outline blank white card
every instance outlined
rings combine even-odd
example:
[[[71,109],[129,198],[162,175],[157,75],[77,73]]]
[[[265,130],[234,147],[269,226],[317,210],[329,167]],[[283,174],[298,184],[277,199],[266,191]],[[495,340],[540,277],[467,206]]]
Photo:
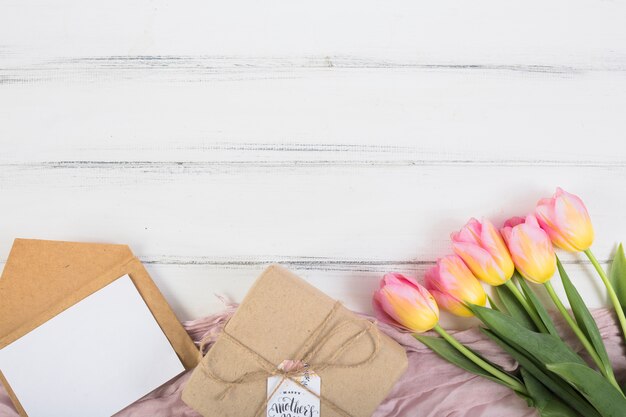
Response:
[[[0,368],[29,417],[109,417],[182,372],[184,368],[172,347],[127,274],[71,307],[0,351]]]

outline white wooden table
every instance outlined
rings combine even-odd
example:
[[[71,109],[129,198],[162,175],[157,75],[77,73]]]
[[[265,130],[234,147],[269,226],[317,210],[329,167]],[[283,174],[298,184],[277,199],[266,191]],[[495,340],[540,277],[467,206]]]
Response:
[[[418,2],[349,1],[283,2],[56,1],[0,0],[0,258],[5,260],[14,236],[126,243],[141,257],[182,321],[220,310],[219,293],[238,302],[266,264],[277,261],[297,271],[319,288],[353,308],[368,311],[371,294],[384,271],[401,271],[420,278],[436,258],[450,252],[448,236],[471,216],[486,216],[497,222],[532,209],[535,201],[560,185],[586,199],[597,230],[596,253],[607,265],[617,240],[626,238],[626,2],[576,0],[505,2],[495,0]],[[578,256],[564,256],[585,298],[597,307],[605,303],[603,293],[588,264]]]

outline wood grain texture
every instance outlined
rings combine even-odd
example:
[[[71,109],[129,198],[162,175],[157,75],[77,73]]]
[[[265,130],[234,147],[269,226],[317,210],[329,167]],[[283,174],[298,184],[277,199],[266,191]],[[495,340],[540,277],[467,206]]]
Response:
[[[110,161],[163,162],[246,162],[297,161],[301,163],[332,161],[414,163],[440,162],[554,164],[584,165],[623,162],[625,158],[621,148],[626,122],[622,116],[626,101],[626,72],[569,75],[511,73],[495,76],[479,71],[398,71],[353,69],[345,71],[307,72],[306,77],[297,79],[267,79],[198,83],[138,80],[89,82],[82,81],[15,84],[3,85],[0,100],[4,110],[0,115],[0,136],[6,143],[0,162]]]
[[[562,76],[586,74],[593,72],[626,72],[626,62],[578,64],[567,65],[559,64],[538,64],[456,63],[424,63],[417,61],[380,60],[368,57],[333,56],[289,57],[189,56],[100,56],[50,60],[0,69],[0,84],[18,84],[41,83],[54,81],[72,82],[78,80],[83,82],[124,81],[158,81],[198,83],[216,81],[232,81],[278,79],[298,79],[326,73],[350,73],[356,70],[373,72],[383,70],[387,73],[405,71],[419,72],[446,71],[486,73],[496,75],[510,72],[526,74],[543,73]]]
[[[437,257],[450,253],[448,236],[471,216],[486,216],[497,222],[531,210],[535,201],[560,185],[586,198],[597,230],[597,254],[607,266],[617,241],[626,236],[626,196],[621,192],[626,176],[626,117],[626,3],[589,0],[542,2],[533,0],[516,5],[484,0],[465,5],[446,0],[430,5],[401,0],[392,6],[378,1],[317,2],[314,8],[281,1],[271,5],[248,1],[218,5],[193,0],[184,7],[166,1],[110,2],[63,0],[54,3],[5,0],[0,5],[0,260],[7,256],[13,236],[126,243],[139,255],[182,320],[198,317],[222,308],[217,293],[239,301],[264,266],[277,261],[293,269],[326,292],[358,310],[368,311],[371,292],[384,271],[397,270],[420,278]],[[595,307],[605,304],[603,293],[584,258],[566,255],[565,261],[582,293]],[[445,318],[452,326],[468,325]]]

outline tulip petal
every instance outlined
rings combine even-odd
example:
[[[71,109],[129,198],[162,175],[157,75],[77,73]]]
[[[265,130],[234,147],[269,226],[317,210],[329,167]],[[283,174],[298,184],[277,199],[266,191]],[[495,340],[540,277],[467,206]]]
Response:
[[[504,226],[504,228],[512,228],[516,226],[525,222],[525,220],[523,217],[515,216],[516,217],[512,217],[505,221]]]
[[[497,266],[497,270],[501,272],[501,277],[504,281],[508,280],[513,274],[514,270],[514,265],[502,236],[491,222],[485,219],[483,222],[483,226],[481,238],[482,244],[492,256]]]
[[[452,255],[442,258],[437,261],[437,265],[428,270],[424,280],[426,287],[431,293],[439,306],[456,315],[467,317],[472,315],[471,311],[465,307],[465,303],[484,305],[486,304],[486,294],[479,282],[464,263],[460,257]]]
[[[452,234],[452,241],[472,243],[480,246],[480,238],[481,234],[482,226],[478,220],[474,218],[471,218],[462,229],[458,232]]]
[[[467,266],[475,276],[491,285],[500,285],[507,281],[509,277],[505,277],[504,273],[496,263],[488,251],[478,246],[467,243],[453,243],[454,252],[463,259]]]
[[[508,226],[506,226],[502,228],[501,227],[500,232],[510,252],[509,242],[512,231],[512,227]]]
[[[513,228],[508,239],[509,247],[515,265],[521,274],[527,279],[536,283],[543,283],[550,279],[554,274],[556,270],[556,259],[551,242],[545,231],[533,225],[532,223],[519,225]]]
[[[433,296],[440,307],[445,310],[455,315],[462,317],[470,317],[474,314],[458,300],[448,294],[429,288],[429,290]]]
[[[536,217],[541,227],[548,235],[555,245],[567,251],[574,251],[576,250],[562,235],[559,231],[559,227],[556,223],[555,204],[555,199],[541,199],[535,209]]]
[[[381,300],[380,301],[381,295],[377,290],[373,295],[372,302],[372,306],[374,313],[375,317],[382,322],[397,327],[401,327],[406,330],[410,330],[403,326],[399,323],[395,321],[392,317],[388,315],[382,307]]]

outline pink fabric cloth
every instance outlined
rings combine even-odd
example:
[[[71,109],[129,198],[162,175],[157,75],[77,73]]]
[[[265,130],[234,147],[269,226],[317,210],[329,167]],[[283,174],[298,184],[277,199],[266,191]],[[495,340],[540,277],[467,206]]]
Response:
[[[529,417],[537,415],[535,411],[527,407],[525,403],[508,389],[485,379],[468,373],[444,361],[408,334],[400,332],[382,323],[380,329],[405,347],[409,360],[409,368],[374,414],[374,417],[402,417],[409,416],[432,417]],[[187,371],[118,413],[115,417],[200,417],[180,400],[181,391],[190,375]],[[619,380],[623,382],[626,375],[626,356],[619,329],[612,313],[605,309],[594,311],[594,316],[598,324]],[[495,345],[486,339],[475,328],[454,334],[459,340],[509,370],[515,368],[515,363]],[[209,333],[213,341],[236,308],[229,305],[223,313],[184,323],[185,327],[196,342]],[[0,417],[17,417],[18,415],[12,406],[6,392],[0,388]],[[566,329],[562,321],[557,320],[557,327],[574,348],[580,351],[581,347]]]

